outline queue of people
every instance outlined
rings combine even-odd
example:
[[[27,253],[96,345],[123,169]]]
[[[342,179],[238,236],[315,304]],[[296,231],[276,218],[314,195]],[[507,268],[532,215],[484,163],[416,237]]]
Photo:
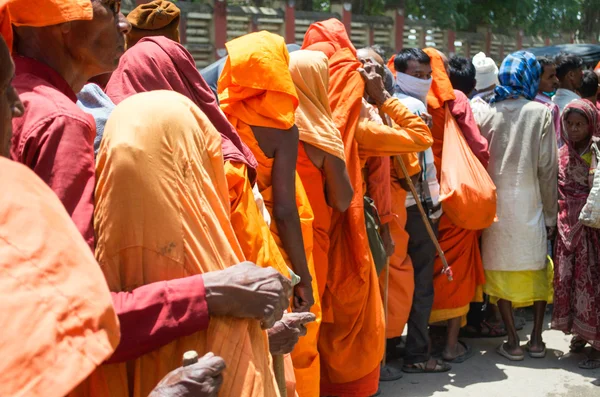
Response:
[[[594,172],[600,158],[599,72],[585,71],[582,59],[565,53],[552,60],[521,51],[508,55],[499,68],[489,56],[449,57],[434,48],[402,50],[389,58],[377,47],[355,49],[342,23],[336,19],[312,23],[301,46],[286,46],[282,37],[268,32],[250,33],[226,43],[228,56],[203,76],[190,53],[179,42],[179,8],[167,0],[154,0],[123,16],[119,0],[0,0],[0,181],[0,285],[6,306],[2,313],[0,394],[19,396],[230,396],[369,397],[378,394],[379,382],[398,380],[403,374],[445,372],[476,354],[463,338],[471,326],[476,334],[508,338],[496,351],[510,361],[544,357],[547,351],[542,334],[547,303],[554,302],[552,327],[573,336],[571,350],[581,352],[589,343],[592,353],[579,364],[583,368],[600,368],[600,276],[598,272],[600,232],[593,224],[600,186]],[[529,342],[521,346],[514,309],[533,305],[534,323]],[[200,359],[182,361],[191,351]]]

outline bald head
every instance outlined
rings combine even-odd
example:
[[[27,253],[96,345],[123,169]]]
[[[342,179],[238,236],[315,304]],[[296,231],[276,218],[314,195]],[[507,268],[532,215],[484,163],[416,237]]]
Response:
[[[374,50],[370,48],[362,48],[357,51],[357,57],[359,61],[364,64],[366,60],[370,60],[382,66],[384,65],[384,61],[382,57]]]

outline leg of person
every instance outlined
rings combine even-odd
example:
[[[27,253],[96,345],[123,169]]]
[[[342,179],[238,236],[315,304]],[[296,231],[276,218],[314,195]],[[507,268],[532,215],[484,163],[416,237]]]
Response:
[[[498,307],[508,333],[508,341],[502,344],[498,349],[498,353],[512,361],[519,361],[524,359],[523,351],[519,344],[520,340],[515,326],[512,306],[512,302],[502,299],[498,300]]]
[[[408,329],[406,341],[406,354],[404,360],[404,364],[412,364],[430,361],[428,324],[433,302],[433,269],[435,258],[435,247],[428,233],[417,206],[407,207],[408,214],[406,228],[409,235],[408,253],[413,263],[415,286],[412,305],[408,321]],[[437,224],[430,223],[437,235]]]
[[[534,358],[541,358],[545,357],[546,353],[546,347],[543,341],[542,337],[544,318],[547,301],[534,301],[534,324],[533,329],[531,335],[530,341],[527,346],[530,356]]]
[[[448,320],[446,346],[442,354],[444,360],[454,363],[461,363],[472,357],[474,353],[470,347],[458,339],[461,327],[462,317],[456,317]]]

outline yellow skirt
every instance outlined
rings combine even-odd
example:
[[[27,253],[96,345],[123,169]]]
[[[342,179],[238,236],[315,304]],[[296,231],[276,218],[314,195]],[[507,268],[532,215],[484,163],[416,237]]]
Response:
[[[546,301],[549,303],[553,303],[553,281],[554,273],[552,260],[548,257],[545,269],[533,271],[493,271],[485,270],[486,283],[484,286],[484,292],[490,296],[490,303],[495,304],[501,299],[507,300],[512,302],[515,308],[532,306],[534,301]]]

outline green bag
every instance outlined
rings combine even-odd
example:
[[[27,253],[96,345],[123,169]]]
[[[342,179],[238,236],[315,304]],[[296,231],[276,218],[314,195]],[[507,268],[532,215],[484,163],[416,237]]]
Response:
[[[369,196],[364,196],[364,212],[367,234],[371,251],[374,261],[377,274],[378,276],[384,268],[387,262],[387,255],[383,241],[380,233],[381,223],[377,208],[376,207],[373,200]]]

